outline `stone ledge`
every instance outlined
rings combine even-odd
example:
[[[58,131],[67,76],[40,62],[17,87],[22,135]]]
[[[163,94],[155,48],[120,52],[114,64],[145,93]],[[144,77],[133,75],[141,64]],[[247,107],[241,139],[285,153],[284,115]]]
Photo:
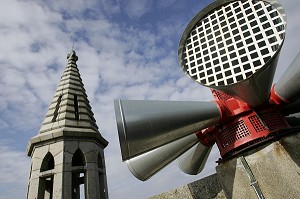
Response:
[[[171,190],[149,198],[150,199],[176,199],[180,198],[189,199],[226,199],[224,191],[222,189],[217,177],[217,173],[209,176],[185,185],[182,187]]]
[[[26,150],[27,156],[31,156],[34,146],[40,143],[52,141],[61,139],[62,138],[72,138],[72,139],[76,138],[89,140],[91,139],[96,141],[100,145],[104,148],[108,145],[108,141],[102,137],[100,133],[95,132],[89,129],[82,129],[70,128],[67,127],[59,129],[58,130],[47,133],[40,134],[30,139]]]

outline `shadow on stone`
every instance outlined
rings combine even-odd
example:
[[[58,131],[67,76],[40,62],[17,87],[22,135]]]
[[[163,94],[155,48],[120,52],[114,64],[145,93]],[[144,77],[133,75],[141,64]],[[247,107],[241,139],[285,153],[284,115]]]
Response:
[[[300,146],[300,133],[294,135],[286,137],[280,140],[280,142],[283,147],[288,154],[296,164],[300,167],[300,150],[298,150]]]
[[[222,162],[216,167],[216,168],[218,180],[221,187],[220,186],[221,190],[223,187],[226,198],[232,198],[233,193],[233,189],[235,178],[235,173],[237,161],[237,159],[235,158],[230,161]]]
[[[225,198],[225,196],[223,192],[221,194],[222,189],[221,185],[218,180],[217,175],[218,174],[213,174],[213,175],[206,177],[198,181],[193,182],[189,184],[188,185],[189,190],[193,199],[217,199]]]

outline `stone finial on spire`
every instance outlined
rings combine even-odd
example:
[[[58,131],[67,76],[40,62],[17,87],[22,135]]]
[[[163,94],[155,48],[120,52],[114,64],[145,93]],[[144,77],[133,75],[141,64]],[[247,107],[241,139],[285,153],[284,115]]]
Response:
[[[75,61],[75,63],[78,59],[78,56],[77,58],[76,53],[73,48],[72,49],[67,55],[67,59],[70,60]]]

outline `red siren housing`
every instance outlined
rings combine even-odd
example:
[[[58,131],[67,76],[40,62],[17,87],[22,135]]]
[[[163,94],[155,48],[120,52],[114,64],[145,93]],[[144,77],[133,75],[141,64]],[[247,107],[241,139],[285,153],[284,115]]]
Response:
[[[252,109],[244,102],[223,93],[219,91],[212,90],[215,100],[221,109],[222,114],[222,121],[212,131],[215,140],[220,151],[221,156],[224,158],[231,156],[257,143],[266,141],[267,139],[272,137],[272,135],[277,135],[278,132],[282,130],[290,127],[280,112],[277,106],[266,103],[262,106],[256,109]]]

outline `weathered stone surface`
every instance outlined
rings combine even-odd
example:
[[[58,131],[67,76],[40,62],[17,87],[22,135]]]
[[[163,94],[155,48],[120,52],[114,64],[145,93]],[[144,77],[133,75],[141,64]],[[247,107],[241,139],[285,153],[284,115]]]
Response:
[[[75,153],[75,152],[78,148],[79,147],[79,143],[78,140],[74,140],[76,141],[66,141],[66,143],[68,143],[65,147],[65,151],[66,151],[72,154]]]
[[[38,193],[38,189],[35,188],[38,187],[40,180],[39,178],[32,178],[28,183],[29,187],[28,185],[29,188],[27,194],[27,199],[33,198],[33,199],[37,198]]]
[[[92,151],[97,148],[97,145],[93,142],[80,142],[79,145],[81,149],[84,154],[89,153],[91,151]]]
[[[62,190],[65,189],[70,189],[69,187],[65,187],[66,185],[66,181],[70,181],[70,179],[68,180],[65,178],[64,177],[62,172],[58,172],[56,173],[55,173],[53,181],[53,198],[65,198],[67,197],[63,197],[64,193]],[[67,196],[70,197],[70,195]]]
[[[175,199],[182,198],[189,199],[193,199],[190,193],[189,189],[187,185],[184,186],[179,188],[166,192],[160,194],[156,196],[154,196],[148,199]]]
[[[88,163],[96,163],[97,165],[98,159],[97,155],[95,151],[90,151],[85,154],[87,164]]]
[[[156,196],[151,197],[150,199],[184,199],[226,199],[225,195],[218,181],[217,174],[212,175],[204,178],[186,185],[182,187],[163,193],[160,194]]]
[[[215,174],[212,175],[207,177],[206,177],[198,181],[193,182],[189,184],[188,185],[192,198],[210,199],[223,198],[217,197],[222,190],[222,188],[218,181],[217,175]]]
[[[58,165],[63,164],[64,154],[63,156],[63,151],[61,151],[61,152],[55,155],[54,157],[54,161],[55,165]]]
[[[44,158],[46,154],[47,154],[49,150],[49,146],[45,145],[46,146],[39,146],[35,147],[34,154],[33,153],[33,158],[45,159]]]
[[[283,138],[279,141],[267,144],[242,154],[246,160],[265,198],[274,198],[278,199],[295,198],[299,198],[300,194],[300,169],[299,165],[300,161],[300,155],[299,151],[300,147],[300,143],[299,134],[297,135],[293,135]],[[217,171],[219,178],[227,197],[235,199],[244,198],[257,198],[254,188],[250,185],[250,181],[245,169],[240,161],[240,157],[236,157],[217,166]]]
[[[55,156],[59,153],[63,151],[64,147],[64,145],[63,141],[60,141],[50,144],[49,148],[49,152],[54,156]]]
[[[43,160],[39,158],[35,157],[36,158],[32,158],[32,162],[31,169],[32,171],[39,170],[40,170],[41,166]]]

